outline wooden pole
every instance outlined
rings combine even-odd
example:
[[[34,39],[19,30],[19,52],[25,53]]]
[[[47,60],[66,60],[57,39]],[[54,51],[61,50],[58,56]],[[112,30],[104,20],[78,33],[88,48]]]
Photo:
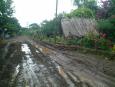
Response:
[[[57,20],[58,8],[58,0],[56,0],[56,12],[55,16],[56,16],[55,24],[55,28],[56,30],[56,24]],[[55,44],[56,42],[56,36],[57,32],[55,31]]]
[[[56,0],[56,17],[57,19],[58,7],[58,0]]]

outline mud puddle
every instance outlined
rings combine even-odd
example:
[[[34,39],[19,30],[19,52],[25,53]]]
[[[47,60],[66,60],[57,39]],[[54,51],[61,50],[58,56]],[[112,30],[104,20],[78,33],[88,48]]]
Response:
[[[28,43],[16,43],[12,45],[14,46],[9,46],[8,52],[5,57],[8,58],[6,64],[5,64],[6,66],[2,75],[6,76],[1,78],[4,78],[5,83],[3,83],[0,87],[94,87],[92,86],[84,81],[84,82],[80,80],[81,79],[77,76],[71,71],[65,71],[63,67],[51,58],[49,57],[51,56],[43,55],[45,54],[43,53],[48,51],[47,48],[43,48],[38,46],[38,48],[37,48],[32,45]],[[7,83],[7,85],[3,85],[6,83]],[[9,70],[10,70],[10,72],[6,71]],[[3,82],[1,81],[0,81],[1,83]],[[11,67],[8,66],[10,65]],[[8,78],[5,78],[6,77]]]
[[[47,59],[45,58],[48,58],[44,56],[44,57],[40,54],[42,50],[41,48],[37,50],[38,49],[29,49],[33,47],[28,47],[31,45],[26,44],[22,44],[21,46],[21,50],[23,53],[22,63],[16,67],[16,73],[14,74],[18,73],[16,77],[15,75],[15,80],[13,86],[14,87],[76,87],[75,85],[64,72],[62,68],[54,61]],[[37,55],[31,53],[34,53],[31,51],[35,51]]]
[[[94,72],[90,70],[89,66],[91,65],[92,66],[93,65],[95,69],[94,63],[88,64],[91,63],[86,61],[88,60],[89,55],[85,55],[85,58],[82,54],[78,55],[78,52],[76,55],[78,56],[71,56],[71,57],[61,53],[61,50],[60,52],[54,49],[48,48],[44,45],[39,43],[40,42],[36,43],[34,41],[27,39],[22,38],[19,40],[20,39],[13,40],[16,41],[9,44],[7,44],[3,49],[0,49],[0,58],[3,57],[3,59],[0,59],[2,61],[0,64],[0,87],[115,87],[115,81],[114,79],[107,76],[101,72],[97,71],[99,72],[97,73],[96,75],[94,70]],[[85,65],[84,62],[86,63],[87,62]],[[27,41],[26,43],[24,42]]]
[[[1,68],[0,66],[0,87],[10,87],[10,82],[12,78],[12,73],[14,72],[15,68],[20,62],[20,60],[21,56],[18,50],[20,50],[20,45],[17,43],[10,43],[6,44],[6,45],[3,49],[1,54],[0,52],[1,58],[0,56],[0,60],[3,60],[1,61],[2,63],[1,65],[0,63]],[[20,58],[19,56],[20,55]]]

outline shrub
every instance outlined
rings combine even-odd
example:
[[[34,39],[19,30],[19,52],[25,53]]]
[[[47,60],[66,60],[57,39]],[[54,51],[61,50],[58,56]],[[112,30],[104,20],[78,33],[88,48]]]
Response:
[[[72,39],[68,39],[66,42],[67,45],[78,45],[78,39],[76,38]]]
[[[110,50],[111,48],[111,42],[108,40],[102,37],[101,37],[96,41],[95,46],[97,49],[106,50]]]
[[[66,14],[66,16],[70,18],[73,17],[79,17],[90,18],[94,16],[94,14],[92,10],[88,8],[84,8],[83,7],[79,8],[75,10],[73,10],[70,14]]]
[[[98,35],[92,33],[88,33],[87,35],[78,41],[79,45],[90,48],[93,48],[103,50],[109,50],[112,48],[110,48],[112,44],[111,41],[110,41],[103,37],[101,37]]]
[[[82,39],[78,41],[81,46],[84,46],[90,48],[94,47],[94,41],[92,39],[85,37],[83,38]]]
[[[115,39],[115,19],[109,19],[107,20],[102,20],[98,21],[98,28],[99,32],[100,32],[107,35],[107,39],[109,39],[113,41],[115,41],[114,37]]]
[[[95,41],[98,37],[99,36],[95,34],[91,32],[87,34],[80,40],[77,42],[82,46],[84,46],[89,48],[93,48],[95,45]]]

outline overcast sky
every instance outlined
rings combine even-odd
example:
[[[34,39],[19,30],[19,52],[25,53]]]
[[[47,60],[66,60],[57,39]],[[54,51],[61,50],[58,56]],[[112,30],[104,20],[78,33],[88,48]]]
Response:
[[[23,27],[28,25],[32,23],[36,23],[40,24],[42,21],[46,19],[49,20],[53,18],[54,18],[55,13],[55,9],[56,5],[55,7],[56,0],[13,0],[14,2],[15,9],[15,13],[14,16],[18,19],[20,23]],[[76,7],[73,7],[73,5],[72,0],[59,0],[58,13],[60,13],[64,11],[65,12],[69,12]]]

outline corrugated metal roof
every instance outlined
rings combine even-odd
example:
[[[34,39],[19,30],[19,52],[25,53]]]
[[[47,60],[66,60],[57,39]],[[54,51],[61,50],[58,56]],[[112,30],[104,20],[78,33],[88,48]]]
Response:
[[[61,23],[62,25],[63,32],[65,36],[65,37],[74,36],[81,37],[85,35],[86,33],[90,32],[97,33],[96,28],[96,23],[95,19],[91,19],[81,18],[73,18],[69,19],[65,18],[67,19],[62,19]]]

